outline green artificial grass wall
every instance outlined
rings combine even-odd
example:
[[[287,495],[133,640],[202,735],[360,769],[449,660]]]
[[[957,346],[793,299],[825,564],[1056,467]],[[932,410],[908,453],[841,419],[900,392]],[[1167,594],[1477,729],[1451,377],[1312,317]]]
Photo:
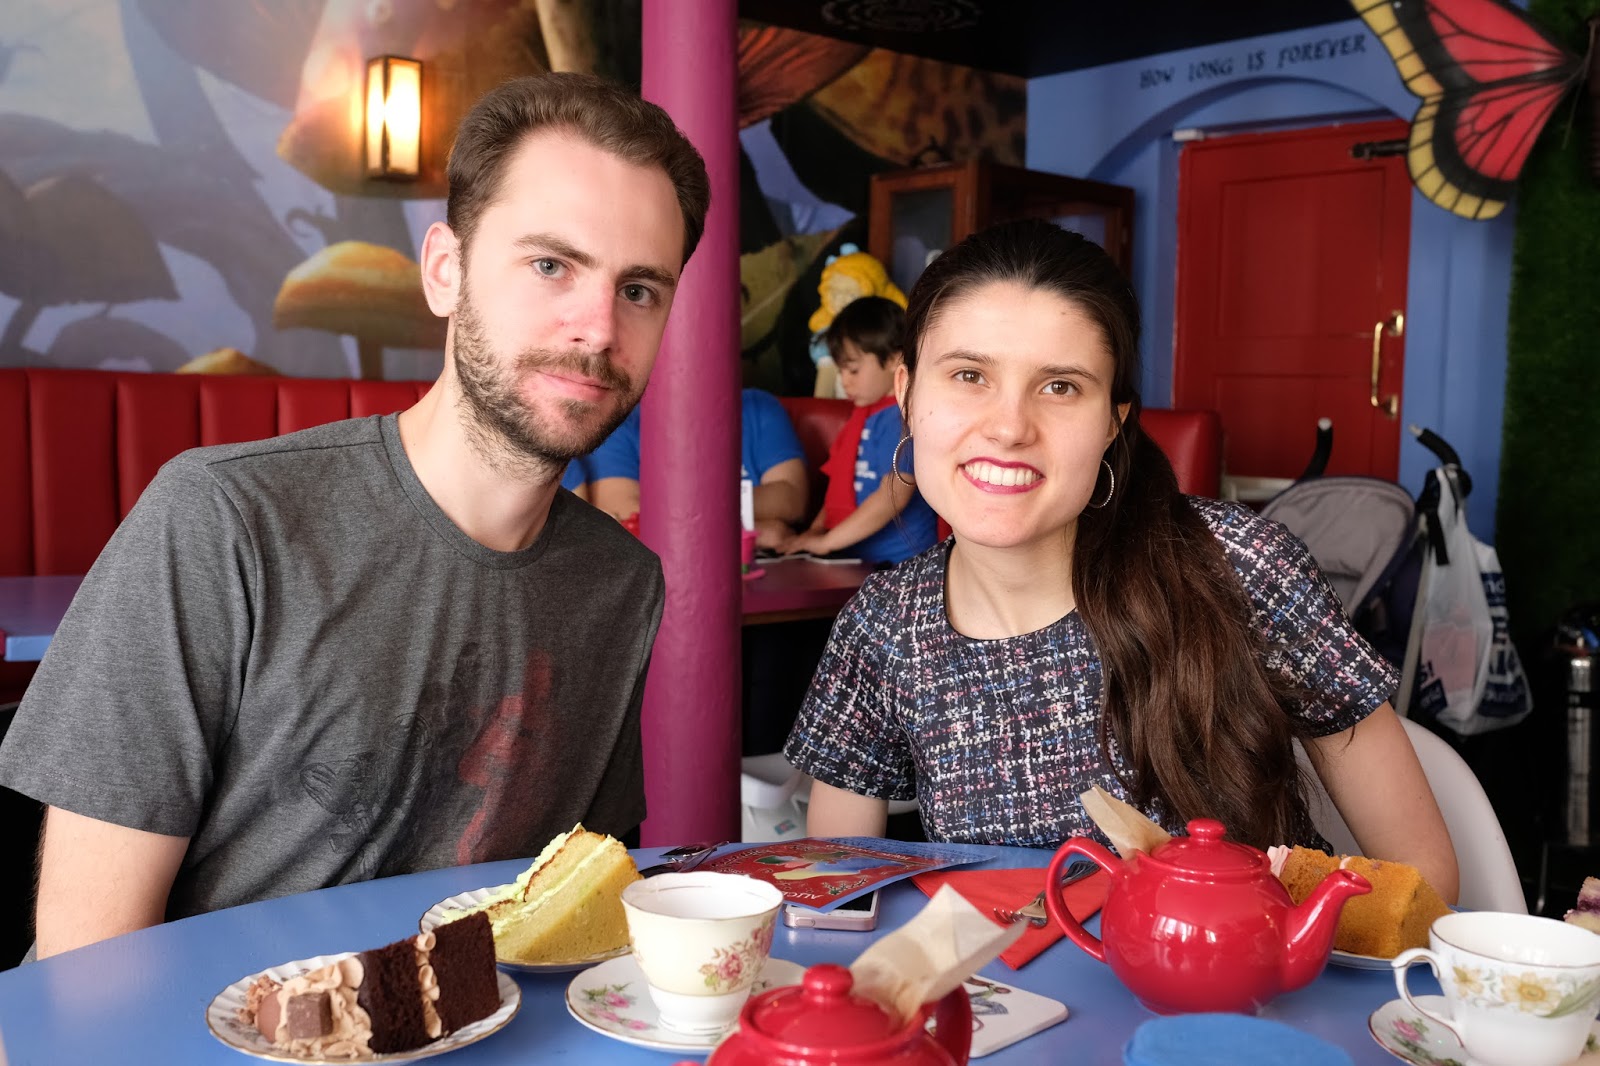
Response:
[[[1505,573],[1513,635],[1525,661],[1535,662],[1549,641],[1549,631],[1566,607],[1581,601],[1600,601],[1600,186],[1590,174],[1589,158],[1600,146],[1592,143],[1591,107],[1582,85],[1563,100],[1534,149],[1519,181],[1509,322],[1503,449],[1497,513],[1497,545]],[[1584,20],[1600,10],[1600,0],[1532,0],[1531,18],[1573,51],[1582,53],[1589,39]]]

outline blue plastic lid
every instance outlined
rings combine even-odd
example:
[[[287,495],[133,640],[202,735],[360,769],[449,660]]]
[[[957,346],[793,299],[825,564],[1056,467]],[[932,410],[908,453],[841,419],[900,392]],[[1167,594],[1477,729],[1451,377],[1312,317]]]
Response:
[[[1351,1057],[1339,1047],[1282,1023],[1240,1014],[1211,1013],[1178,1015],[1153,1019],[1140,1025],[1123,1051],[1123,1066],[1278,1066],[1292,1062],[1296,1066],[1353,1066]]]

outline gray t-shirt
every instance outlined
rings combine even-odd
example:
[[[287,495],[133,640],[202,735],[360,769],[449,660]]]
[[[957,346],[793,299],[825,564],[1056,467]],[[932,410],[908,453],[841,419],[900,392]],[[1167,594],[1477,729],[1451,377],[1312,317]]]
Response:
[[[645,673],[664,601],[660,561],[617,523],[561,489],[536,543],[515,553],[487,549],[460,531],[428,496],[404,453],[394,415],[335,423],[269,440],[188,451],[165,465],[100,555],[64,619],[0,749],[0,783],[64,810],[142,830],[192,838],[169,899],[169,918],[352,881],[454,865],[529,856],[580,819],[597,832],[625,833],[645,816],[639,712]]]

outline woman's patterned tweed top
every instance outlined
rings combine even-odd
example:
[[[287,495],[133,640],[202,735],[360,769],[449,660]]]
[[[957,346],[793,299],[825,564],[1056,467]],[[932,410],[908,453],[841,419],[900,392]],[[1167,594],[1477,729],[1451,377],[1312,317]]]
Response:
[[[858,794],[893,799],[918,798],[926,832],[932,840],[1051,847],[1076,834],[1103,840],[1076,797],[1096,783],[1124,800],[1128,792],[1103,757],[1097,734],[1102,688],[1101,661],[1076,610],[1040,631],[1003,639],[973,640],[952,629],[943,606],[948,542],[868,579],[837,621],[784,753],[791,762],[820,781]],[[1346,730],[1393,696],[1397,674],[1354,630],[1302,542],[1280,525],[1235,504],[1193,497],[1190,502],[1212,529],[1239,577],[1267,644],[1266,665],[1310,695],[1296,710],[1317,737]],[[1184,829],[1162,810],[1145,811],[1172,833]],[[1302,843],[1320,843],[1308,824]]]

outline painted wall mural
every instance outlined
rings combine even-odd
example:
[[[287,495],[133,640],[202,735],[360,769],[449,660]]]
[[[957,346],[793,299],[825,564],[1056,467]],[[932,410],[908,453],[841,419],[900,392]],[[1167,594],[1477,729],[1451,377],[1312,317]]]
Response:
[[[639,74],[639,0],[50,0],[9,0],[0,11],[0,365],[426,378],[439,371],[444,326],[422,302],[415,255],[425,228],[443,215],[443,162],[451,130],[474,98],[506,77],[549,69],[591,70],[636,85]],[[781,392],[809,393],[813,373],[806,341],[822,261],[844,241],[864,242],[868,177],[879,171],[982,154],[1010,164],[1024,161],[1025,86],[1015,79],[764,25],[739,28],[743,343],[746,382]],[[411,184],[368,180],[360,164],[364,61],[388,52],[425,62],[421,177]]]

